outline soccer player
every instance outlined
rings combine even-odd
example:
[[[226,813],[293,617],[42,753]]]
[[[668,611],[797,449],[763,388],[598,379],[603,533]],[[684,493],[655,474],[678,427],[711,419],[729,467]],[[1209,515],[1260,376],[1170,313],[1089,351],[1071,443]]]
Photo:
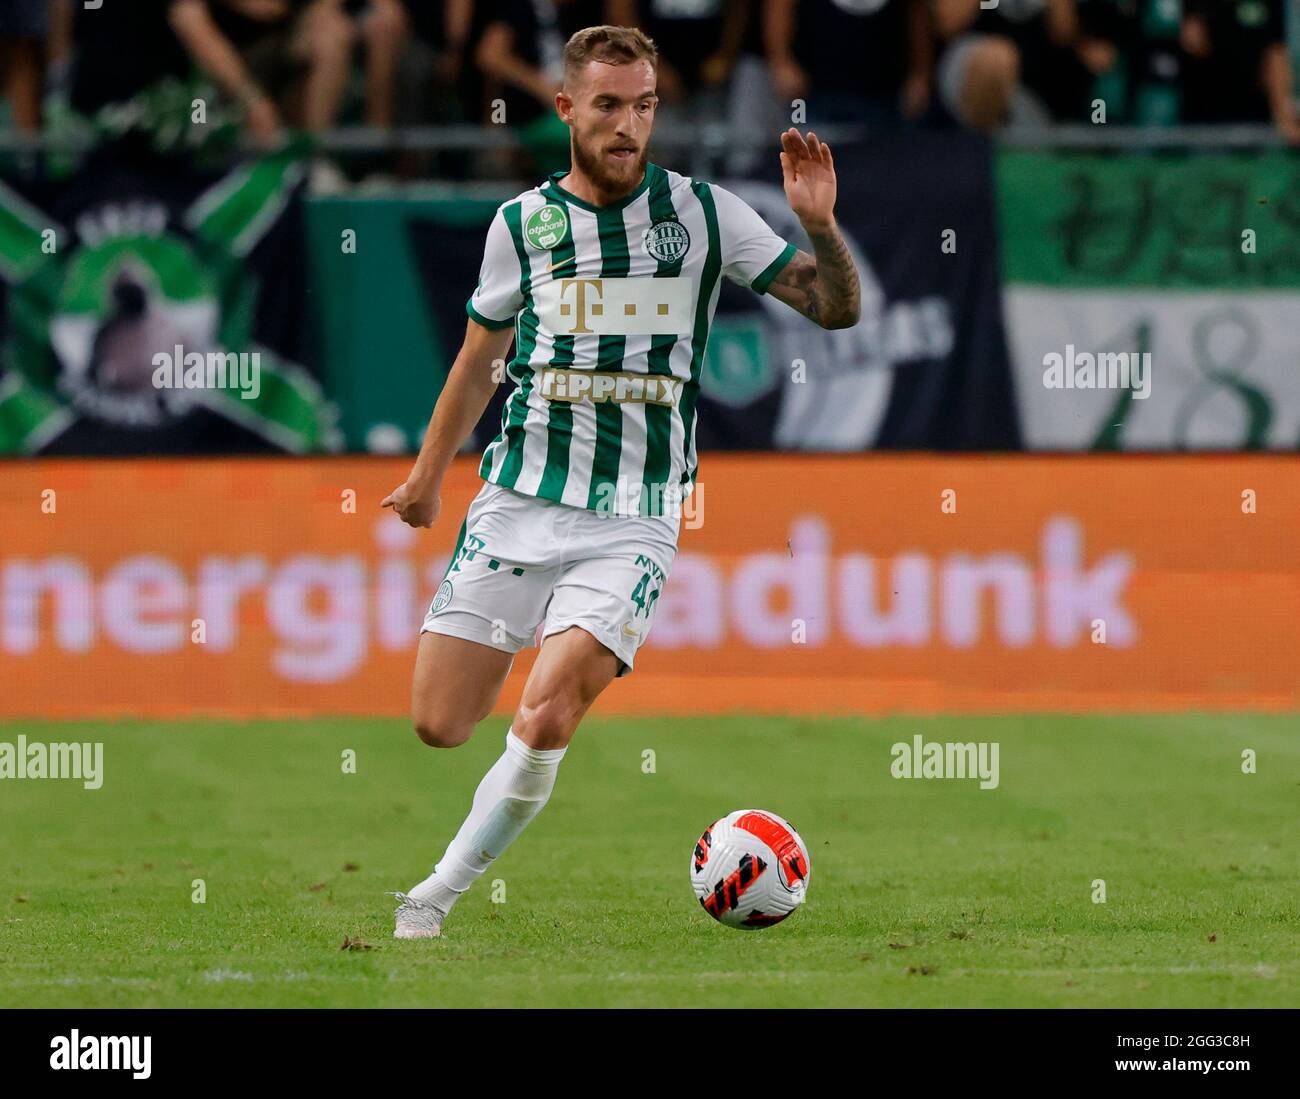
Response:
[[[647,163],[656,105],[656,47],[640,30],[603,25],[576,32],[564,49],[564,84],[555,97],[556,110],[571,132],[572,167],[501,205],[489,226],[478,286],[467,304],[468,326],[409,478],[381,502],[413,527],[430,527],[439,514],[442,476],[486,408],[512,344],[507,372],[515,387],[479,469],[485,484],[468,509],[452,561],[423,623],[413,683],[413,718],[420,740],[432,747],[460,746],[492,708],[518,651],[543,637],[501,755],[476,788],[469,814],[430,876],[397,897],[395,938],[437,937],[450,909],[546,804],[571,737],[590,706],[613,679],[631,671],[676,555],[681,503],[696,475],[695,414],[705,347],[723,276],[779,299],[823,328],[851,327],[859,318],[859,278],[834,218],[836,179],[830,147],[792,128],[781,135],[784,193],[814,246],[812,256],[787,243],[731,191]]]

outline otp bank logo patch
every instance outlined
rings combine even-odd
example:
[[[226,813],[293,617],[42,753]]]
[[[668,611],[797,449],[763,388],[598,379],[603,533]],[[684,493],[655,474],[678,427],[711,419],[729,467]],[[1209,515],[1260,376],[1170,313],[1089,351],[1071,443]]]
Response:
[[[568,219],[563,209],[557,205],[548,204],[531,213],[525,222],[524,237],[527,244],[535,249],[544,250],[554,249],[565,239],[568,229]]]

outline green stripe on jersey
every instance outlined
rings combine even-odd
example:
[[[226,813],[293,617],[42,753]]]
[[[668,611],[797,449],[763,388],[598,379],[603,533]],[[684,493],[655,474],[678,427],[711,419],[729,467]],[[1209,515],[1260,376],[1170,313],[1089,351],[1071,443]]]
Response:
[[[709,333],[709,305],[721,268],[720,234],[715,204],[708,183],[696,180],[691,187],[704,212],[708,239],[708,252],[698,291],[690,368],[690,380],[684,385],[681,400],[681,412],[684,430],[683,448],[687,465],[682,474],[681,484],[693,483],[698,465],[693,444],[695,411],[699,390],[699,380]]]
[[[466,311],[468,316],[481,326],[493,330],[501,330],[511,327],[515,324],[515,318],[511,317],[505,320],[495,320],[485,317],[474,308],[472,301],[466,300]]]
[[[788,243],[782,251],[751,283],[751,289],[760,294],[766,293],[771,284],[776,277],[789,263],[797,253],[797,247]]]
[[[570,452],[573,430],[574,410],[572,404],[551,400],[548,405],[546,461],[537,494],[543,498],[557,500],[562,497],[569,474]],[[550,252],[550,263],[555,267],[575,259],[576,251],[572,226],[572,213],[561,197],[557,196],[550,200],[560,206],[571,225],[563,241]],[[571,335],[554,335],[553,350],[549,363],[550,367],[567,367],[574,363],[575,336]]]
[[[468,516],[462,521],[452,555],[444,572],[443,580],[445,580],[455,566],[457,562],[466,537]]]
[[[646,451],[643,478],[643,500],[649,503],[654,514],[660,513],[671,469],[671,430],[675,409],[670,406],[645,405],[646,433]],[[678,217],[672,202],[670,183],[665,172],[656,166],[649,194],[649,212],[651,228],[657,222]],[[676,334],[653,335],[648,357],[648,373],[655,375],[671,375],[670,358],[679,338]],[[655,277],[676,277],[681,274],[681,257],[672,261],[659,260]]]
[[[529,365],[536,342],[538,323],[531,291],[531,272],[528,257],[523,243],[521,202],[515,202],[505,208],[503,216],[512,238],[520,265],[520,289],[525,302],[516,326],[516,353],[511,365],[511,375],[518,382],[518,387],[503,409],[503,422],[501,435],[485,454],[479,475],[485,478],[490,475],[492,458],[500,444],[506,446],[506,455],[496,482],[511,489],[517,481],[522,465],[525,434],[523,425],[527,415],[529,394],[533,384],[533,371]]]

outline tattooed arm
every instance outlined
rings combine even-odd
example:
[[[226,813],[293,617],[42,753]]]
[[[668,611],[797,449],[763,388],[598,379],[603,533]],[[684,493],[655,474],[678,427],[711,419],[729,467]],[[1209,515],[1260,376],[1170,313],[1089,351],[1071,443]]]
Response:
[[[800,249],[769,287],[767,292],[826,330],[851,327],[858,322],[860,311],[860,290],[857,270],[850,256],[846,242],[833,222],[826,230],[809,234],[814,246],[815,258]]]
[[[860,288],[857,270],[834,219],[836,180],[830,148],[810,132],[807,141],[793,128],[783,133],[781,158],[786,196],[813,244],[814,256],[800,250],[772,282],[768,292],[824,329],[848,328],[857,323],[860,313]]]

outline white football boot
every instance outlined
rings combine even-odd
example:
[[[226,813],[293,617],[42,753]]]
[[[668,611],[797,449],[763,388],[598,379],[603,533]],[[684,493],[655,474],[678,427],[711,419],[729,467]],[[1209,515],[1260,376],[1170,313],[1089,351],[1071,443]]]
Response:
[[[399,900],[399,905],[395,911],[395,922],[394,939],[423,939],[439,937],[446,913],[430,902],[418,900],[405,893],[396,891],[386,894],[394,896]]]

